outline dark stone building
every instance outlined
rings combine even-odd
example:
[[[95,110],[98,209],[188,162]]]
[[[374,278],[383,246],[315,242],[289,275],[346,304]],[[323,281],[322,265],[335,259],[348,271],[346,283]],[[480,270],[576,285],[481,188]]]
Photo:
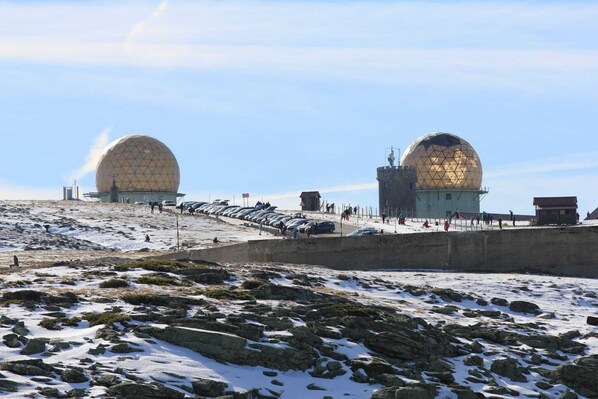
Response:
[[[589,212],[587,213],[587,217],[583,220],[598,220],[598,208],[597,208],[592,212],[591,213]]]
[[[301,200],[301,209],[304,211],[316,211],[320,210],[320,199],[321,197],[319,191],[310,191],[308,192],[302,192],[300,196]]]
[[[377,177],[379,188],[379,214],[384,213],[390,217],[398,216],[401,212],[411,215],[415,212],[416,206],[416,193],[417,171],[414,167],[393,166],[377,167]]]
[[[536,211],[536,225],[548,225],[552,224],[557,225],[572,225],[577,224],[578,218],[577,209],[578,209],[576,196],[569,197],[534,197],[533,201]]]

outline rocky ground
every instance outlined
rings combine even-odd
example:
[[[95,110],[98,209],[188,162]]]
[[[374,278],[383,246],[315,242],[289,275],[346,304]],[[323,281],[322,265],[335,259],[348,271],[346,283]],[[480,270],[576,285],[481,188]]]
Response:
[[[90,240],[90,257],[75,259],[68,256],[17,269],[4,268],[0,278],[0,396],[11,398],[77,397],[90,398],[351,398],[380,399],[413,398],[598,398],[598,329],[586,323],[586,317],[598,313],[598,280],[544,276],[385,271],[375,272],[340,272],[314,267],[278,264],[224,265],[152,260],[139,257],[146,252],[124,252],[116,246],[107,252],[101,242]],[[14,233],[8,244],[24,253],[30,235]],[[207,237],[216,229],[227,230],[218,222],[206,222],[203,228]],[[113,217],[110,226],[123,232],[128,225]],[[70,249],[57,245],[52,251],[67,255]],[[1,220],[6,232],[15,223],[6,219]],[[85,224],[75,217],[78,228]]]

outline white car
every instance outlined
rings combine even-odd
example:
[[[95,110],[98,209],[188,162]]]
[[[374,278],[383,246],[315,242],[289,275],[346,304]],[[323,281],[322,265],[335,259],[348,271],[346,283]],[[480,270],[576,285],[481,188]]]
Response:
[[[346,235],[349,236],[364,236],[375,235],[379,235],[383,234],[382,231],[374,227],[362,227]]]

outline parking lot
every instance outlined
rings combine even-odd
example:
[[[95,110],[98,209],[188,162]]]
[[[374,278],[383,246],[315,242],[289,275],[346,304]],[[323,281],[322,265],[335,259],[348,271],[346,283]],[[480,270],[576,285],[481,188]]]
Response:
[[[180,211],[191,214],[202,214],[210,217],[217,218],[232,224],[256,228],[261,231],[262,235],[267,239],[267,235],[292,238],[327,237],[337,237],[351,233],[360,228],[352,223],[340,223],[340,216],[338,221],[333,221],[328,218],[319,218],[317,213],[306,213],[291,211],[279,211],[276,206],[266,203],[258,203],[254,206],[229,205],[228,201],[216,200],[210,203],[199,201],[188,201],[181,204],[176,208]]]

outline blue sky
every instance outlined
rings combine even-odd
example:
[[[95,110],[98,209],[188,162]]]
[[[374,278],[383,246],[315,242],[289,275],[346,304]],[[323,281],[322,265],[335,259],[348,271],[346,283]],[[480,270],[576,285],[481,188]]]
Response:
[[[484,168],[483,185],[491,190],[482,202],[482,209],[499,212],[533,213],[532,196],[578,195],[581,214],[598,206],[598,151],[594,133],[598,108],[598,2],[335,2],[331,1],[213,2],[162,1],[128,2],[0,2],[0,199],[61,198],[61,187],[78,176],[84,191],[94,191],[93,148],[128,134],[148,134],[166,143],[178,158],[181,169],[181,191],[196,199],[240,196],[243,192],[287,206],[299,206],[298,192],[319,189],[327,201],[377,206],[376,167],[385,164],[385,151],[390,145],[403,149],[420,136],[435,131],[453,132],[470,142],[478,152]]]

